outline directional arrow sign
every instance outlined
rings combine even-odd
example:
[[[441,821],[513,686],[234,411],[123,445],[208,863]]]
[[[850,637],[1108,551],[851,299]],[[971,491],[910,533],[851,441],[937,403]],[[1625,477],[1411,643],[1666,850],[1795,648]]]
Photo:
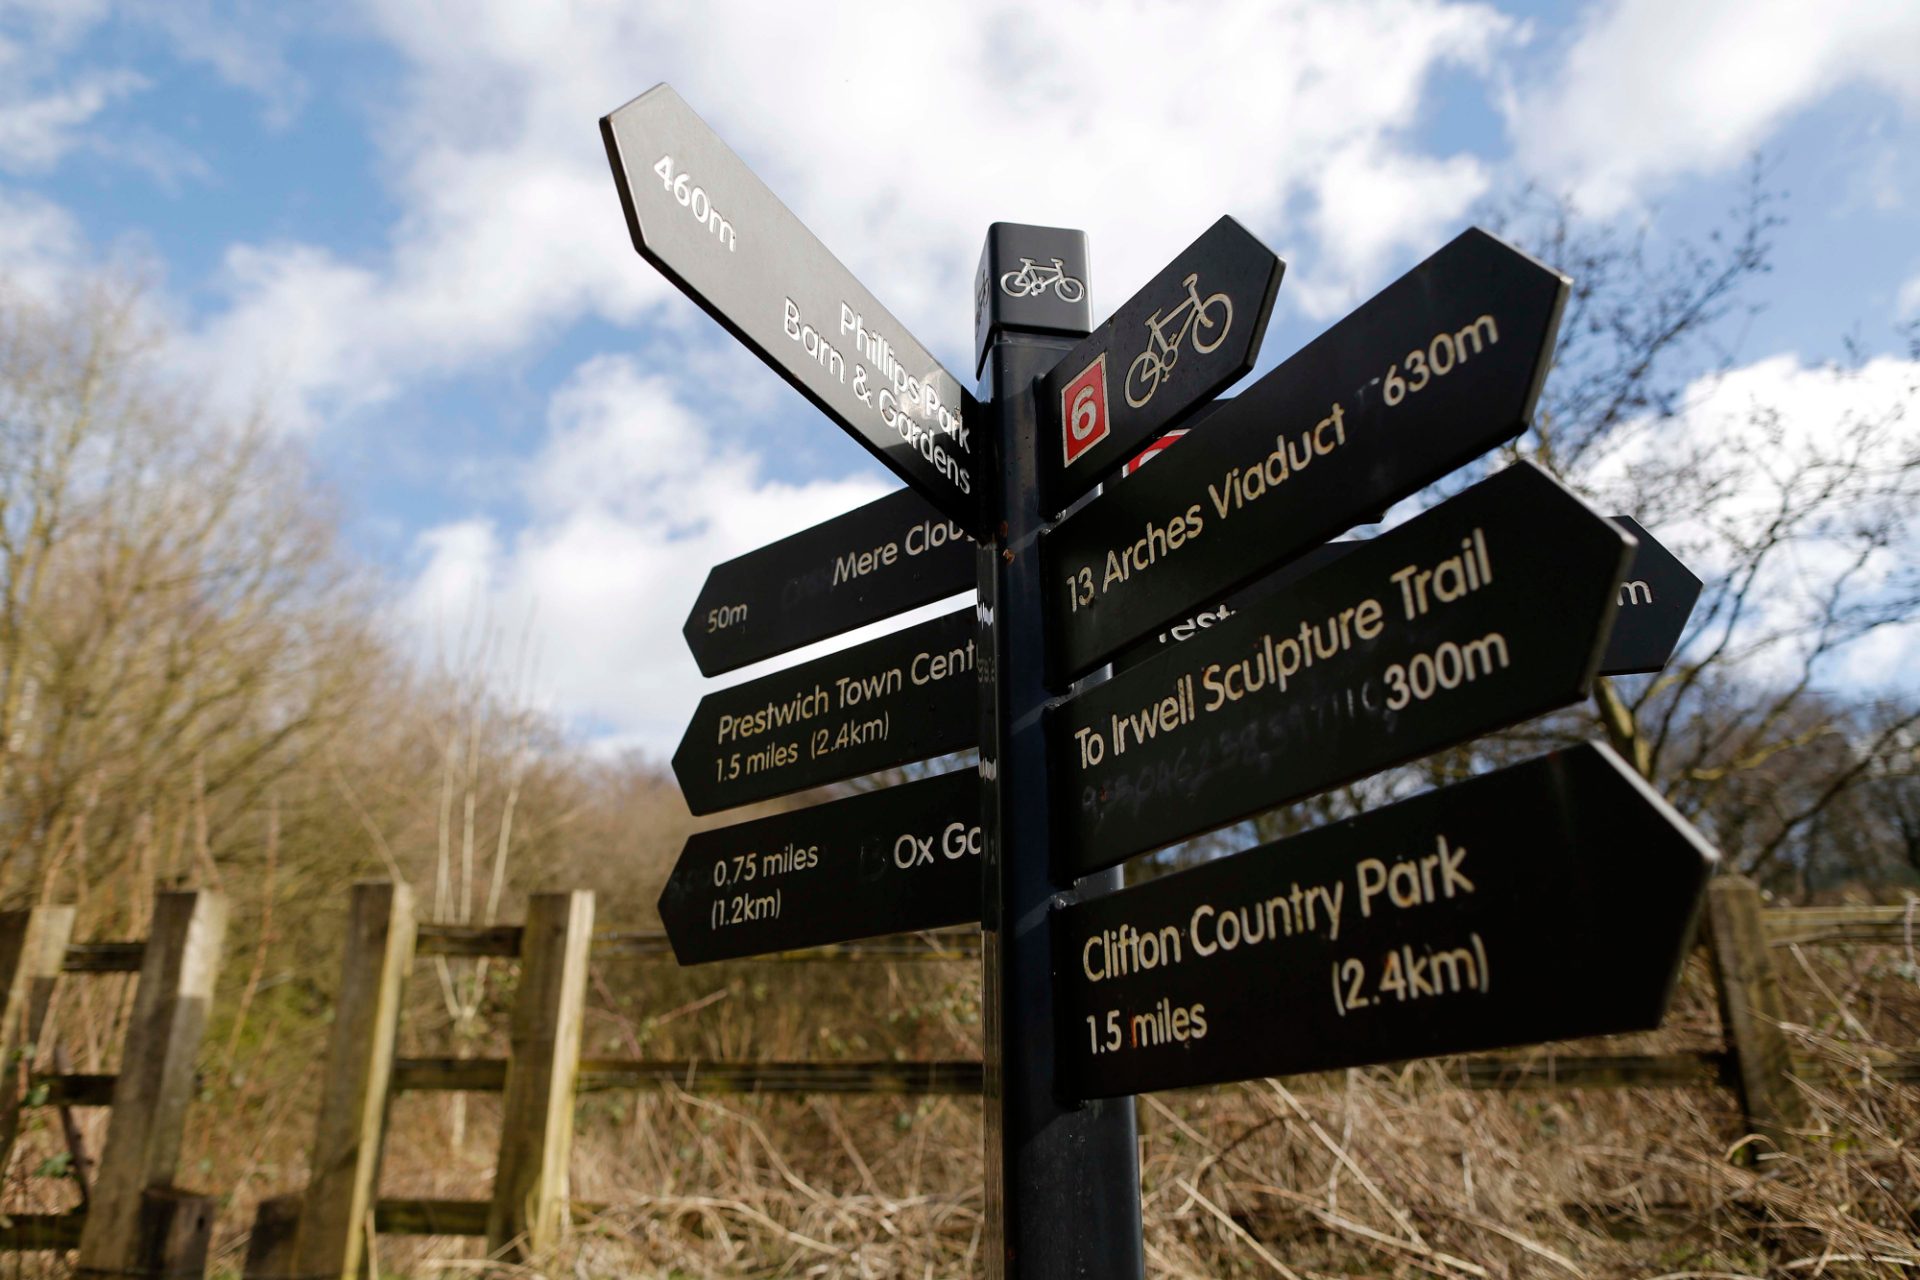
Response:
[[[682,631],[703,675],[718,675],[974,587],[975,544],[911,487],[712,568]]]
[[[1700,580],[1630,517],[1614,516],[1613,521],[1635,536],[1638,544],[1619,591],[1619,608],[1596,674],[1604,676],[1651,673],[1663,669],[1680,637],[1701,589]],[[1245,587],[1217,605],[1170,626],[1113,656],[1113,666],[1123,671],[1288,589],[1301,577],[1366,544],[1366,539],[1326,543],[1305,553],[1276,572]]]
[[[1179,423],[1253,368],[1284,267],[1277,257],[1229,216],[1220,219],[1093,333],[1067,353],[1038,386],[1042,425],[1038,452],[1043,500],[1048,511],[1062,510],[1135,454],[1142,444]]]
[[[1629,516],[1613,516],[1613,520],[1638,539],[1638,547],[1619,591],[1619,611],[1603,654],[1600,675],[1639,674],[1662,671],[1676,647],[1702,589],[1701,579]]]
[[[979,532],[979,494],[971,436],[974,404],[970,395],[834,257],[668,85],[661,84],[601,120],[602,133],[635,247],[644,258],[938,508],[970,532]]]
[[[679,963],[692,964],[826,944],[882,934],[978,922],[982,898],[980,803],[977,771],[970,768],[792,812],[699,833],[689,838],[659,900],[659,911]]]
[[[1324,543],[1306,551],[1279,570],[1242,588],[1216,606],[1203,610],[1142,639],[1114,655],[1111,661],[1115,671],[1123,671],[1166,651],[1168,646],[1186,641],[1286,590],[1303,577],[1332,563],[1348,551],[1365,544],[1359,539]]]
[[[1058,1075],[1064,1097],[1102,1097],[1657,1027],[1664,1012],[1716,854],[1686,822],[1603,746],[1583,745],[1058,912],[1054,921]]]
[[[1050,729],[1053,784],[1060,788],[1055,853],[1063,870],[1081,876],[1146,851],[1562,706],[1587,694],[1632,540],[1531,464],[1520,463],[1298,581],[1291,590],[1212,627],[1207,633],[1078,694],[1057,708]]]
[[[706,814],[974,746],[978,731],[974,610],[966,608],[702,698],[672,760],[673,768],[691,812]]]
[[[1210,416],[1201,430],[1083,508],[1041,541],[1055,674],[1074,677],[1141,634],[1188,613],[1430,483],[1524,429],[1549,361],[1568,281],[1478,229],[1467,231]]]

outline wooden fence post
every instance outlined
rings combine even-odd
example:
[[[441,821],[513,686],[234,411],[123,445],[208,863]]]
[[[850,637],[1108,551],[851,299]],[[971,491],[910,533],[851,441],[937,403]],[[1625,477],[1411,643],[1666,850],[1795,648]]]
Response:
[[[301,1275],[296,1252],[298,1245],[298,1230],[304,1195],[296,1192],[263,1199],[257,1204],[241,1274],[248,1280],[287,1280]]]
[[[1725,874],[1710,881],[1708,897],[1710,943],[1723,1022],[1735,1060],[1743,1118],[1747,1128],[1780,1150],[1788,1149],[1805,1120],[1804,1100],[1790,1077],[1793,1067],[1788,1040],[1783,1030],[1785,1011],[1779,978],[1765,932],[1759,890],[1749,878]]]
[[[197,1280],[205,1276],[217,1207],[215,1196],[186,1192],[170,1187],[150,1188],[143,1193],[139,1218],[135,1270],[137,1275],[154,1278],[191,1277]]]
[[[575,1079],[579,1060],[594,906],[591,891],[533,895],[522,937],[520,985],[511,1019],[510,1056],[502,1109],[501,1136],[494,1190],[488,1217],[487,1242],[491,1254],[517,1261],[533,1257],[557,1242],[568,1194],[568,1168],[572,1144]]]
[[[355,1278],[366,1269],[365,1233],[376,1194],[404,986],[415,954],[416,926],[411,890],[403,883],[365,882],[354,885],[307,1187],[300,1195],[261,1202],[244,1273],[251,1280],[281,1280],[286,1276]]]
[[[25,1081],[30,1073],[32,1056],[43,1029],[55,983],[61,971],[76,912],[72,906],[49,906],[0,914],[0,1072],[0,1173],[5,1171],[17,1133]]]
[[[228,909],[220,895],[209,891],[159,893],[143,958],[97,1178],[81,1237],[75,1275],[124,1275],[141,1273],[142,1213],[147,1191],[170,1187],[177,1171],[185,1114],[194,1089],[195,1058],[210,1010]]]
[[[416,934],[413,895],[406,884],[365,881],[353,887],[343,963],[316,1126],[309,1178],[300,1209],[290,1272],[280,1270],[279,1259],[267,1253],[245,1274],[264,1280],[286,1274],[352,1280],[365,1270],[366,1234],[375,1202],[404,987],[414,960]]]

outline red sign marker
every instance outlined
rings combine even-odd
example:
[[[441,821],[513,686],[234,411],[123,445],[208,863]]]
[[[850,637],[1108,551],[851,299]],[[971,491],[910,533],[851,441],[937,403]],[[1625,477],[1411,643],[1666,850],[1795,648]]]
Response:
[[[1185,428],[1170,431],[1156,440],[1123,466],[1122,475],[1131,475],[1152,458],[1182,437],[1188,432]]]
[[[1103,351],[1079,374],[1065,385],[1061,393],[1064,465],[1070,465],[1091,447],[1107,437],[1110,429],[1106,380],[1106,356]]]

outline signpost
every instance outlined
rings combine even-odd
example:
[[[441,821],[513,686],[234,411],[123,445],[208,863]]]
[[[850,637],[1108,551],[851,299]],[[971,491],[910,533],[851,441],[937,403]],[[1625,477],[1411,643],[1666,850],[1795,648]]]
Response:
[[[1595,675],[1607,677],[1656,672],[1663,669],[1676,647],[1701,590],[1700,580],[1638,523],[1627,516],[1613,516],[1612,521],[1634,535],[1638,543],[1619,591],[1618,610]],[[1222,602],[1147,637],[1114,656],[1113,667],[1122,671],[1289,589],[1300,578],[1366,543],[1358,539],[1323,543],[1273,573],[1237,591]]]
[[[979,745],[979,766],[692,836],[659,901],[677,957],[696,963],[979,919],[982,924],[987,1274],[1036,1280],[1144,1275],[1133,1092],[1655,1026],[1686,947],[1713,851],[1603,747],[1579,747],[1127,891],[1116,868],[1126,858],[1565,705],[1587,693],[1605,645],[1613,669],[1654,670],[1670,653],[1700,585],[1630,522],[1610,523],[1523,462],[1373,540],[1326,542],[1524,429],[1545,372],[1569,282],[1478,230],[1467,231],[1233,400],[1210,399],[1252,365],[1282,265],[1231,219],[1222,219],[1092,334],[1086,236],[1075,230],[994,223],[975,289],[977,402],[934,362],[664,84],[602,120],[602,132],[638,251],[908,482],[908,489],[714,569],[685,631],[703,673],[731,670],[974,586],[976,605],[704,697],[672,761],[690,809],[704,814]],[[1194,438],[1048,528],[1046,522],[1131,458],[1164,446],[1181,422]],[[1071,680],[1118,653],[1118,673],[1061,698]]]
[[[980,491],[972,435],[976,406],[967,392],[803,225],[668,85],[660,84],[601,120],[601,129],[634,246],[643,257],[894,471],[968,532],[980,533]]]
[[[1715,852],[1606,747],[1582,745],[1063,910],[1056,928],[1061,1092],[1070,1097],[1103,1097],[1656,1027],[1686,953]]]
[[[721,674],[973,588],[975,581],[975,550],[968,536],[910,487],[712,568],[682,631],[703,676]]]
[[[974,746],[977,728],[974,611],[964,609],[703,697],[671,763],[691,812],[706,814]]]
[[[1033,391],[1036,381],[1089,326],[1085,311],[1075,334],[1060,337],[1058,312],[1036,312],[993,292],[976,319],[985,356],[982,398],[987,407],[998,537],[980,548],[979,614],[981,627],[980,734],[985,887],[982,954],[985,1195],[990,1242],[985,1254],[989,1277],[1137,1277],[1143,1275],[1136,1116],[1131,1100],[1074,1104],[1057,1093],[1051,904],[1120,887],[1117,871],[1073,884],[1047,855],[1057,793],[1047,767],[1048,733],[1042,711],[1050,698],[1043,643],[1041,560],[1035,547],[1044,522],[1039,487],[1041,427]],[[1036,260],[1084,240],[1080,233],[997,224],[985,254]],[[1057,266],[1071,278],[1086,279],[1086,259],[1067,256]]]
[[[1252,369],[1285,268],[1276,256],[1230,217],[1222,217],[1094,332],[1071,349],[1042,380],[1038,392],[1044,434],[1052,433],[1058,447],[1042,442],[1039,453],[1042,494],[1047,511],[1058,511],[1089,491],[1151,441],[1211,402],[1212,397]]]
[[[1267,576],[1242,588],[1218,604],[1142,638],[1113,656],[1112,665],[1116,672],[1126,670],[1167,650],[1169,646],[1189,640],[1249,608],[1284,592],[1303,577],[1334,562],[1348,551],[1365,544],[1363,540],[1344,540],[1319,544]]]
[[[1066,519],[1042,544],[1055,674],[1074,677],[1160,624],[1178,619],[1462,465],[1524,430],[1548,364],[1568,281],[1478,230],[1468,230],[1215,412],[1198,432]]]
[[[1638,545],[1619,592],[1619,609],[1603,655],[1600,675],[1652,674],[1664,668],[1680,639],[1702,588],[1702,582],[1675,556],[1629,516],[1618,515],[1611,518],[1635,537]]]
[[[791,812],[698,833],[689,838],[659,900],[660,916],[680,964],[695,964],[839,942],[881,934],[978,922],[981,902],[981,843],[979,783],[975,770],[965,769]]]
[[[1269,601],[1067,700],[1052,712],[1051,760],[1065,802],[1058,811],[1054,853],[1064,867],[1081,874],[1565,705],[1586,696],[1632,544],[1627,536],[1529,463],[1519,463],[1382,537],[1360,545]]]

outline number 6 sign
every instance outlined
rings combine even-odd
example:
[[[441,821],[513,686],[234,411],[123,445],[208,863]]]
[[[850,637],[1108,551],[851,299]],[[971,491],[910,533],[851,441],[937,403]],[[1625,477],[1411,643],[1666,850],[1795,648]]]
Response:
[[[1091,447],[1107,437],[1110,429],[1106,380],[1106,356],[1103,351],[1085,369],[1066,384],[1061,393],[1061,418],[1063,426],[1063,466],[1070,465]]]

